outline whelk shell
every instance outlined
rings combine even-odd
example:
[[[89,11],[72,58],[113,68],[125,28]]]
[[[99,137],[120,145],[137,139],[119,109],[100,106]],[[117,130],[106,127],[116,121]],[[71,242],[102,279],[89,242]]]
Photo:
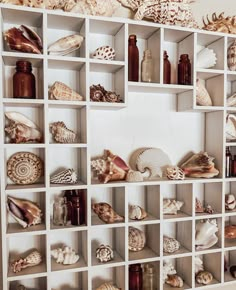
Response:
[[[203,80],[199,79],[197,79],[196,85],[197,83],[196,90],[196,97],[197,105],[204,106],[213,106],[211,98],[206,88],[203,84]]]
[[[97,48],[93,54],[92,53],[92,58],[96,59],[107,60],[114,60],[115,58],[115,51],[112,47],[108,46],[104,46]]]
[[[14,261],[11,265],[14,273],[17,273],[28,267],[36,266],[40,264],[42,261],[42,257],[40,253],[36,250],[34,251],[26,257],[25,258],[21,258],[17,260]]]
[[[146,218],[147,216],[147,212],[141,207],[137,205],[129,205],[129,218],[133,220],[141,220]]]
[[[56,174],[51,176],[50,178],[50,182],[56,184],[73,184],[77,182],[77,175],[74,169],[65,169],[67,170],[60,171],[60,172]]]
[[[51,251],[51,255],[56,261],[56,263],[65,265],[69,265],[77,263],[79,259],[80,258],[78,254],[76,254],[75,249],[74,251],[71,247],[65,246],[63,248],[59,248],[52,250]]]
[[[104,202],[99,202],[101,203],[94,203],[92,206],[93,211],[97,214],[100,219],[106,223],[110,224],[111,223],[120,222],[124,222],[124,217],[123,217],[116,213],[113,209],[109,204]]]
[[[80,48],[84,38],[80,35],[69,35],[58,40],[49,46],[48,51],[50,55],[62,55],[62,56],[70,53]]]
[[[65,84],[61,82],[57,81],[50,87],[49,94],[50,99],[69,101],[82,101],[83,99],[83,97],[69,87]]]
[[[76,133],[73,131],[67,128],[64,122],[60,121],[58,122],[54,122],[50,124],[50,130],[56,142],[61,143],[74,143],[76,138]]]
[[[96,258],[101,262],[106,262],[111,261],[114,257],[114,253],[111,247],[108,245],[101,244],[96,250]]]
[[[145,233],[137,228],[131,227],[129,227],[129,234],[128,241],[129,239],[129,244],[128,246],[129,250],[134,251],[141,251],[145,246],[146,240]]]
[[[121,290],[121,288],[118,288],[110,283],[104,283],[97,288],[95,289],[98,290]]]

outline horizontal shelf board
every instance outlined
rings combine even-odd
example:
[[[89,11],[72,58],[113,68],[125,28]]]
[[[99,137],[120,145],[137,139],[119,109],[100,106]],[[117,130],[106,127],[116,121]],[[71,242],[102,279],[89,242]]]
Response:
[[[82,271],[86,270],[87,266],[87,265],[83,257],[79,254],[80,257],[78,262],[74,264],[70,265],[65,265],[56,263],[55,259],[51,258],[51,271],[54,272],[58,271],[62,272],[66,271],[70,272],[75,271],[75,272]]]
[[[170,221],[168,220],[172,221],[184,219],[186,220],[190,219],[191,221],[192,217],[191,216],[183,212],[181,212],[179,211],[176,215],[170,214],[171,215],[163,214],[163,217],[165,221]]]
[[[4,144],[4,148],[7,149],[15,149],[15,150],[23,148],[27,149],[34,148],[44,148],[47,146],[43,143],[26,143],[14,144],[10,143],[12,144]]]
[[[225,237],[225,243],[224,244],[225,248],[236,248],[236,240],[234,239],[226,239]]]
[[[69,225],[67,226],[57,226],[52,223],[52,220],[51,222],[50,229],[54,231],[61,231],[66,232],[66,231],[70,232],[81,231],[86,231],[88,229],[86,225],[76,226]]]
[[[90,59],[90,71],[93,72],[101,72],[110,73],[114,73],[119,70],[125,66],[125,62],[123,61],[111,61],[107,60],[107,61],[104,60],[100,60]]]
[[[17,223],[9,223],[7,227],[7,234],[8,236],[19,235],[41,235],[46,234],[46,228],[45,224],[41,224],[24,228],[19,224]]]
[[[226,107],[227,113],[234,112],[232,113],[236,112],[236,106],[234,107]]]
[[[221,218],[222,217],[222,213],[218,213],[216,212],[212,214],[206,213],[195,213],[195,218],[196,220],[205,219]]]
[[[31,62],[33,67],[42,67],[43,63],[43,55],[41,54],[36,54],[17,52],[11,52],[3,51],[2,54],[3,63],[8,66],[16,66],[16,62],[17,60],[26,59],[26,60]]]
[[[229,271],[228,269],[228,272],[224,272],[224,281],[225,283],[230,282],[234,282],[235,284],[235,280],[236,281],[234,277],[233,278]]]
[[[89,102],[90,106],[91,109],[108,110],[116,110],[125,108],[128,106],[124,103],[117,103],[101,102],[90,102],[92,101]]]
[[[160,256],[159,254],[155,253],[152,249],[147,246],[146,246],[140,251],[134,252],[129,250],[129,260],[131,261],[147,259],[152,258],[156,258]]]
[[[165,283],[164,285],[163,283],[163,290],[173,290],[173,287]],[[192,287],[191,287],[187,284],[184,282],[183,285],[183,287],[177,289],[183,289],[187,290],[188,289],[192,289]]]
[[[70,144],[66,143],[51,143],[47,146],[49,146],[49,148],[59,148],[57,147],[62,148],[87,148],[87,144],[79,143],[68,143]]]
[[[221,248],[217,246],[214,246],[208,249],[202,250],[195,250],[195,254],[198,255],[206,254],[210,253],[214,253],[221,252],[222,249]]]
[[[236,181],[236,177],[228,177],[230,178],[225,178],[225,181],[228,182],[232,182]]]
[[[44,262],[36,266],[27,268],[18,273],[14,273],[10,267],[9,266],[8,275],[8,281],[12,281],[19,280],[25,278],[29,279],[32,278],[42,277],[47,275],[46,270],[47,272],[46,268],[45,257],[44,258]]]
[[[47,60],[48,58],[48,69],[55,69],[66,70],[70,70],[79,71],[85,64],[86,60],[85,58],[77,57],[58,56],[48,55]]]
[[[221,282],[219,281],[214,278],[213,279],[210,284],[206,285],[198,284],[196,281],[195,286],[196,288],[203,287],[205,288],[203,289],[208,288],[211,286],[215,286],[213,285],[218,284]]]
[[[142,224],[151,223],[149,222],[154,223],[159,223],[160,221],[160,219],[156,217],[151,215],[148,213],[147,217],[144,219],[140,220],[136,220],[128,219],[129,225]]]
[[[200,75],[200,78],[205,80],[206,79],[207,79],[218,76],[218,75],[222,75],[224,74],[224,70],[216,69],[209,69],[197,68],[196,71],[196,73]]]
[[[148,258],[137,260],[135,260],[135,263],[144,263],[159,262],[161,260],[160,257],[154,257],[152,258]],[[125,263],[129,265],[134,264],[134,261],[128,261]]]
[[[193,108],[192,112],[208,112],[223,111],[224,109],[224,107],[222,106],[201,106],[195,105]]]
[[[225,210],[225,211],[224,215],[227,216],[232,216],[236,215],[236,209],[232,209],[234,210]]]
[[[113,264],[118,264],[124,262],[124,260],[119,254],[116,250],[113,250],[114,256],[113,260],[106,262],[99,262],[99,261],[96,257],[94,252],[92,255],[92,266],[101,266],[105,264],[111,266],[113,266]]]
[[[6,193],[9,194],[24,192],[32,192],[32,191],[36,192],[45,191],[45,185],[43,184],[37,184],[23,185],[11,184],[6,186]]]
[[[148,220],[144,219],[146,220],[137,221],[133,221],[129,220],[128,226],[133,226],[133,227],[137,226],[146,225],[160,224],[160,220],[155,219],[153,220]]]
[[[7,106],[7,105],[11,106],[22,107],[39,107],[44,105],[44,100],[42,99],[23,99],[7,98],[3,98],[3,104]]]
[[[53,189],[60,191],[72,189],[83,189],[87,187],[88,186],[84,183],[82,182],[78,182],[75,184],[50,184],[50,189],[55,190]]]
[[[121,227],[125,226],[125,225],[124,221],[123,223],[112,223],[108,224],[104,222],[95,215],[92,215],[91,220],[91,222],[92,226],[96,226],[96,228],[102,227],[104,228],[108,228]]]
[[[49,107],[52,108],[69,108],[67,109],[74,108],[82,108],[86,106],[87,104],[87,102],[85,101],[69,101],[53,100],[48,100]]]
[[[226,146],[236,146],[236,142],[226,142]]]
[[[192,254],[192,252],[182,246],[181,246],[179,250],[174,252],[175,253],[167,253],[163,252],[164,259],[165,258],[173,258],[181,256],[182,257],[187,256],[191,256]]]

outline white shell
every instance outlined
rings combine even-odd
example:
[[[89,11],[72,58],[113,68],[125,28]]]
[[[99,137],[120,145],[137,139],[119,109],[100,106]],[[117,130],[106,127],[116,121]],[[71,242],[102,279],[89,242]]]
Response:
[[[203,266],[203,262],[202,261],[199,257],[195,257],[195,275],[199,272],[204,270]]]
[[[92,54],[92,58],[96,59],[105,60],[114,60],[115,58],[115,51],[112,47],[108,46],[104,46],[97,48],[95,52]]]
[[[80,258],[78,254],[76,254],[74,250],[71,248],[67,246],[66,246],[62,248],[56,248],[58,249],[51,250],[51,255],[56,261],[56,263],[66,265],[74,264],[78,262],[79,258]]]
[[[137,205],[129,205],[129,218],[133,220],[141,220],[147,217],[147,212],[141,207]]]
[[[31,128],[37,129],[38,128],[34,122],[33,122],[25,116],[22,114],[17,112],[11,111],[9,112],[5,112],[5,116],[10,120],[18,124],[23,124]]]
[[[183,170],[177,166],[172,166],[174,167],[168,167],[166,170],[166,175],[168,179],[173,180],[184,180],[185,178],[185,174]]]
[[[50,177],[50,182],[56,184],[73,184],[77,182],[77,175],[74,169],[67,169],[62,171]]]
[[[215,66],[217,60],[216,55],[213,49],[205,48],[203,48],[199,53],[198,51],[197,58],[197,67],[200,68],[210,68],[214,66]]]
[[[227,141],[231,141],[236,140],[236,116],[232,114],[228,114],[226,118],[226,139]]]
[[[80,48],[84,38],[80,35],[70,35],[59,39],[55,42],[49,46],[48,51],[50,55],[65,55],[70,53]]]
[[[121,290],[121,288],[118,288],[110,283],[104,283],[97,288],[95,289],[98,290]]]
[[[225,197],[225,209],[227,210],[231,210],[235,209],[236,205],[236,203],[235,196],[232,194],[226,194]]]
[[[54,140],[59,143],[74,143],[76,138],[76,133],[73,131],[67,128],[64,122],[62,121],[57,121],[59,122],[54,122],[49,125],[50,133],[51,131]]]
[[[228,48],[227,55],[227,59],[228,67],[230,71],[236,71],[236,40],[234,40],[234,41]]]
[[[127,174],[126,177],[126,181],[129,182],[141,182],[143,181],[143,177],[141,173],[142,172],[130,170]]]
[[[128,241],[129,239],[129,244],[128,246],[129,250],[134,251],[140,251],[145,247],[146,239],[144,232],[138,229],[139,228],[129,227],[129,234]]]
[[[180,249],[180,244],[176,239],[165,236],[163,238],[163,251],[166,253],[173,253]]]
[[[167,214],[171,215],[172,214],[177,215],[178,211],[179,210],[180,210],[184,203],[185,202],[179,201],[177,201],[173,199],[164,199],[163,202],[163,214]]]
[[[196,85],[197,83],[196,90],[196,97],[197,105],[204,106],[212,106],[212,101],[210,96],[206,88],[203,83],[203,80],[199,79],[197,79]]]
[[[218,238],[215,233],[218,232],[218,228],[217,224],[216,219],[212,219],[214,220],[208,220],[197,222],[196,225],[195,240],[196,250],[202,250],[207,249],[211,247],[217,243],[218,239]]]
[[[163,266],[163,285],[168,277],[168,275],[173,275],[177,273],[174,267],[170,261],[164,261]]]
[[[114,257],[114,253],[111,247],[108,245],[101,244],[96,250],[96,258],[101,262],[106,262],[111,261]]]
[[[227,106],[230,107],[235,107],[236,105],[236,93],[233,94],[233,95],[227,98]]]

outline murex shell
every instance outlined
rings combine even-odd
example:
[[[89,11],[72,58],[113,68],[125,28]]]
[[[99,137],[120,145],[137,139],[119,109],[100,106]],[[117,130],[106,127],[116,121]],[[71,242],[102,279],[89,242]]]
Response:
[[[236,205],[236,203],[235,196],[232,194],[226,194],[225,197],[225,209],[227,210],[231,210],[235,209]]]
[[[197,283],[201,284],[206,285],[210,284],[213,279],[213,275],[210,272],[206,271],[201,271],[196,275],[196,279]]]
[[[115,52],[114,48],[113,48],[109,46],[103,46],[98,48],[97,48],[93,54],[92,53],[92,58],[96,59],[107,60],[114,60],[115,58]]]
[[[129,239],[129,244],[128,246],[129,250],[134,251],[141,251],[145,246],[146,240],[145,233],[142,231],[138,229],[133,227],[129,227],[129,234],[128,241]]]
[[[202,49],[202,50],[198,52],[197,57],[197,67],[200,68],[210,68],[214,66],[215,66],[217,59],[216,55],[213,49],[205,48]]]
[[[227,225],[229,226],[225,226],[225,238],[230,239],[236,239],[236,225]]]
[[[76,133],[73,131],[67,128],[64,122],[60,121],[61,122],[54,122],[50,124],[50,130],[56,142],[61,143],[74,143],[76,138]]]
[[[216,13],[214,13],[212,15],[212,19],[210,20],[207,14],[207,19],[206,23],[203,17],[203,21],[204,27],[202,27],[202,29],[212,31],[216,31],[224,33],[230,33],[235,34],[236,32],[236,16],[230,16],[224,17],[224,12],[223,12],[217,16]]]
[[[216,237],[216,232],[218,232],[218,228],[217,224],[216,219],[212,219],[214,220],[207,220],[201,221],[196,223],[195,242],[196,250],[202,250],[207,249],[211,247],[217,243],[218,239],[217,235]]]
[[[199,79],[197,79],[196,85],[197,83],[196,90],[196,97],[197,105],[204,106],[212,106],[212,101],[210,96],[206,88],[203,83],[203,80]]]
[[[61,82],[57,81],[50,87],[49,94],[50,99],[69,101],[82,101],[83,99],[84,98],[65,84]]]
[[[163,202],[163,214],[166,214],[170,215],[172,214],[177,215],[178,212],[184,204],[185,203],[181,201],[177,201],[173,199],[164,199]]]
[[[228,47],[227,55],[227,59],[228,67],[230,71],[235,71],[236,69],[236,40],[234,40],[232,44]]]
[[[16,221],[24,228],[39,224],[43,221],[41,219],[42,213],[42,212],[38,206],[34,203],[28,200],[20,199],[15,198],[8,196],[7,201],[7,207],[9,212]]]
[[[101,262],[106,262],[111,261],[114,257],[114,253],[111,247],[108,245],[101,244],[96,250],[96,258]]]
[[[183,286],[183,281],[181,277],[175,274],[173,275],[168,275],[168,277],[165,282],[167,284],[175,288],[182,288]]]
[[[176,239],[165,236],[163,238],[163,251],[166,253],[173,253],[180,249],[180,244]]]
[[[226,141],[232,141],[236,140],[236,116],[233,114],[228,114],[226,117]]]
[[[168,167],[166,170],[166,175],[168,179],[173,180],[184,180],[185,178],[185,174],[183,170],[177,166],[171,166],[173,167]]]
[[[97,288],[95,289],[98,290],[121,290],[121,288],[118,288],[110,283],[104,283]]]
[[[58,172],[60,173],[55,174],[50,177],[50,182],[56,184],[73,184],[77,182],[77,175],[74,169],[67,169],[65,170]]]
[[[42,176],[43,172],[43,163],[41,159],[36,155],[30,152],[17,152],[10,157],[7,162],[7,174],[8,176],[14,183],[19,184],[32,184],[34,183]]]
[[[12,269],[14,273],[17,273],[28,267],[36,266],[40,264],[42,261],[42,257],[40,253],[36,250],[34,251],[24,258],[20,258],[20,259],[14,261],[11,265]]]
[[[61,38],[49,46],[48,51],[50,55],[62,55],[62,56],[70,53],[80,48],[84,38],[80,35],[71,35]]]
[[[52,250],[51,251],[51,255],[56,261],[56,263],[65,265],[69,265],[77,263],[79,259],[80,258],[78,254],[76,254],[75,249],[74,251],[71,247],[65,246],[63,248],[59,248]]]
[[[92,208],[95,213],[97,214],[100,219],[106,223],[110,224],[111,223],[120,222],[124,222],[124,217],[117,214],[109,204],[104,202],[99,202],[101,203],[96,203],[92,204]]]
[[[133,220],[141,220],[146,218],[147,216],[147,212],[141,207],[137,205],[129,205],[129,218]]]

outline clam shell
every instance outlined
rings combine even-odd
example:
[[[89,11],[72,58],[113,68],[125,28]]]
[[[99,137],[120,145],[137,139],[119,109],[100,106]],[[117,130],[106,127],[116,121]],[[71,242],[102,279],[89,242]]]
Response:
[[[213,275],[210,272],[206,271],[201,271],[196,275],[196,279],[197,283],[201,284],[206,285],[210,284],[213,279]]]
[[[141,207],[137,205],[129,205],[129,218],[133,220],[141,220],[146,218],[147,216],[147,212]]]
[[[97,48],[93,54],[92,53],[92,58],[96,59],[107,60],[114,60],[115,58],[115,51],[112,47],[108,46],[104,46]]]
[[[57,81],[50,87],[49,93],[50,99],[62,100],[69,101],[82,101],[83,99],[84,98],[65,84],[61,82]]]
[[[54,122],[50,124],[50,130],[56,142],[61,143],[74,143],[76,138],[76,133],[73,131],[67,128],[64,122],[60,121],[61,122]]]
[[[227,98],[227,106],[230,107],[235,107],[236,105],[236,93],[233,94],[233,95]]]
[[[204,106],[213,106],[211,98],[208,92],[203,83],[203,80],[199,79],[197,79],[196,85],[197,83],[196,90],[196,97],[197,105]]]
[[[129,244],[128,246],[129,250],[134,251],[140,251],[145,247],[146,239],[144,232],[138,229],[133,227],[129,227],[129,234],[128,241],[129,239]]]
[[[96,250],[96,258],[101,262],[106,262],[110,261],[114,258],[114,254],[112,248],[108,245],[101,244]]]
[[[236,140],[236,116],[233,114],[228,114],[226,118],[226,139],[227,141],[231,141]]]
[[[50,177],[50,182],[56,184],[73,184],[77,182],[77,175],[74,169],[67,169],[62,171]]]
[[[49,46],[48,51],[50,55],[62,55],[62,56],[70,53],[80,48],[84,38],[80,35],[69,35],[58,40]]]
[[[43,163],[41,159],[36,155],[30,152],[19,152],[14,154],[8,159],[7,164],[7,174],[8,176],[14,183],[19,184],[32,184],[34,183],[42,176],[43,172]]]
[[[182,288],[183,286],[183,281],[181,277],[175,274],[173,275],[168,275],[168,277],[165,282],[167,284],[175,288]]]
[[[231,210],[235,209],[236,205],[236,203],[235,196],[232,194],[226,194],[225,197],[225,209],[227,210]]]
[[[110,283],[104,283],[97,288],[95,289],[98,290],[121,290],[121,288],[118,288]]]
[[[205,48],[203,48],[199,53],[198,51],[197,58],[197,67],[200,68],[208,68],[212,67],[216,65],[217,59],[216,55],[213,49]]]
[[[179,250],[180,246],[180,244],[176,239],[165,236],[163,238],[163,251],[166,253],[173,253]]]
[[[236,69],[236,40],[234,40],[234,42],[228,47],[227,56],[227,61],[228,67],[230,71],[235,71]]]

